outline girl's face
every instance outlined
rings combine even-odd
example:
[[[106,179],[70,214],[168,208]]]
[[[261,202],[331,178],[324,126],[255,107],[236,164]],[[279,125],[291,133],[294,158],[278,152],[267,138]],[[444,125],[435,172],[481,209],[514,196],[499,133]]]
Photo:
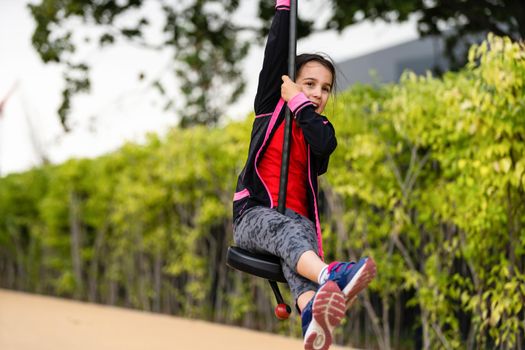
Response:
[[[296,83],[301,87],[303,92],[310,101],[314,103],[315,107],[315,111],[319,114],[323,112],[331,92],[333,80],[332,74],[328,68],[316,61],[309,61],[302,66],[298,73]]]

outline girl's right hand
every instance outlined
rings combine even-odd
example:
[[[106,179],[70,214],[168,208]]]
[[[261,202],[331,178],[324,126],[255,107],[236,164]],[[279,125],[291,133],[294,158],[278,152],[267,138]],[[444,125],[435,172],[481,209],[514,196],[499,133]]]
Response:
[[[298,94],[302,92],[302,91],[301,87],[292,81],[287,75],[283,75],[282,78],[283,82],[281,86],[281,97],[287,102],[297,95]]]

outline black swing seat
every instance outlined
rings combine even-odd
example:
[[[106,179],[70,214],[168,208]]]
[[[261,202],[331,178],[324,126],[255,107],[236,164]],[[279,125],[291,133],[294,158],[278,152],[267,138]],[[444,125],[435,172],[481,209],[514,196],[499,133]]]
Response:
[[[276,256],[264,254],[253,253],[239,247],[232,246],[228,248],[227,257],[227,265],[235,269],[272,281],[285,283],[287,282],[283,274],[280,259]]]
[[[289,305],[285,303],[278,286],[277,282],[287,283],[283,273],[279,257],[271,255],[253,253],[238,247],[232,246],[228,248],[227,255],[227,265],[242,272],[254,275],[268,280],[278,304],[275,308],[274,312],[277,318],[281,320],[285,320],[288,319],[292,311]]]

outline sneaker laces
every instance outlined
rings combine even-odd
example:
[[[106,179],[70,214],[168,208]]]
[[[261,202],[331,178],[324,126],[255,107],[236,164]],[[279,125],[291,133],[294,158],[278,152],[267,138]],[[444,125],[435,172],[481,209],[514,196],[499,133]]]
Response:
[[[340,273],[342,269],[347,270],[353,267],[356,264],[353,262],[333,262],[328,266],[328,270],[330,274],[333,273]]]

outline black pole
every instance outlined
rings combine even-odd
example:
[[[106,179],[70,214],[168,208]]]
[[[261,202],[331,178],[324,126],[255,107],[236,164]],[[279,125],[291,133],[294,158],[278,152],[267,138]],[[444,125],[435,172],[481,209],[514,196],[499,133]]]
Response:
[[[290,108],[286,108],[285,113],[285,124],[282,157],[278,206],[278,212],[284,214],[286,207],[286,200],[290,151],[291,129],[292,119]],[[297,13],[297,0],[290,0],[290,22],[289,43],[288,74],[291,80],[295,82],[295,75],[296,41]]]

